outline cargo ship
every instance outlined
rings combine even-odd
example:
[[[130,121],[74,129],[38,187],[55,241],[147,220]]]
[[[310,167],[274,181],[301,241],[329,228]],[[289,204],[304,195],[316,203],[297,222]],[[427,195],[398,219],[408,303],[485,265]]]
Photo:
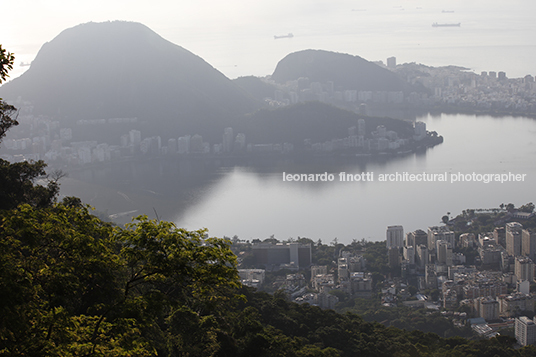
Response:
[[[291,33],[286,34],[288,35],[281,35],[279,36],[275,35],[274,38],[275,39],[289,38],[293,38],[295,36]]]
[[[461,23],[438,23],[436,22],[432,24],[432,27],[460,27],[461,25]]]

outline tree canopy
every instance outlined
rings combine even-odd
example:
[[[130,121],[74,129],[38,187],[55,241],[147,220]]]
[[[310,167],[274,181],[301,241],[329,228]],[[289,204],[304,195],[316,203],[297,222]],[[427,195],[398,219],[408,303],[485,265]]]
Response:
[[[55,201],[58,190],[57,175],[45,186],[35,185],[35,178],[45,174],[44,162],[12,164],[2,160],[0,164],[0,356],[328,356],[535,356],[536,348],[531,346],[515,350],[513,337],[502,336],[489,340],[471,341],[457,337],[440,338],[437,334],[403,330],[365,321],[354,313],[341,314],[306,304],[300,305],[287,301],[284,294],[269,295],[241,286],[236,266],[238,258],[231,252],[229,239],[208,238],[206,230],[186,231],[171,223],[140,216],[124,228],[103,221],[91,214],[91,208],[72,196],[59,203]],[[0,101],[2,137],[17,122],[10,117],[16,109]],[[0,79],[4,81],[14,57],[0,48]],[[337,242],[332,246],[318,244],[317,250],[324,252],[324,260],[333,259]],[[378,260],[369,263],[379,269],[386,264]],[[398,325],[405,327],[402,315]]]

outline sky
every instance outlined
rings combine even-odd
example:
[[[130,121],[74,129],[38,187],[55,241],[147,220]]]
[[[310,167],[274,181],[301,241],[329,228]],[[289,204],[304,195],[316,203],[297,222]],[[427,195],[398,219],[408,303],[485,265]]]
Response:
[[[536,55],[535,40],[536,29],[533,18],[536,10],[536,2],[532,0],[436,0],[432,2],[423,0],[391,0],[373,1],[351,0],[279,0],[263,1],[229,0],[225,1],[207,0],[185,1],[155,0],[151,1],[101,0],[16,0],[2,4],[3,19],[0,23],[0,44],[16,55],[16,65],[10,76],[15,78],[28,68],[20,66],[21,62],[30,63],[35,57],[40,47],[66,29],[82,23],[121,20],[143,23],[168,40],[200,56],[230,78],[248,75],[264,76],[270,74],[279,60],[290,52],[310,48],[324,49],[354,54],[370,60],[384,60],[388,56],[395,55],[400,62],[414,61],[432,65],[446,65],[459,46],[465,49],[461,56],[468,59],[451,64],[464,65],[476,70],[484,68],[479,56],[488,55],[491,65],[499,66],[498,55],[489,48],[495,45],[519,46],[512,50],[512,67],[506,69],[515,75],[523,75],[520,69],[521,58],[526,62],[529,55]],[[431,29],[431,22],[463,22],[464,33]],[[273,36],[294,33],[294,38],[274,41]],[[436,51],[441,45],[445,51],[451,48],[450,52]],[[523,47],[530,48],[525,57]],[[483,45],[482,52],[474,49]],[[443,10],[454,13],[441,14]]]

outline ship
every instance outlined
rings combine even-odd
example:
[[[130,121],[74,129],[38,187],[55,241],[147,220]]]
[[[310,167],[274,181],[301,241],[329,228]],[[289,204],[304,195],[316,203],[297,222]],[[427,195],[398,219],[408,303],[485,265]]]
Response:
[[[289,33],[285,35],[275,35],[274,38],[275,39],[289,38],[293,38],[295,36],[291,33]]]
[[[438,23],[436,22],[432,24],[432,27],[460,27],[461,25],[461,23]]]

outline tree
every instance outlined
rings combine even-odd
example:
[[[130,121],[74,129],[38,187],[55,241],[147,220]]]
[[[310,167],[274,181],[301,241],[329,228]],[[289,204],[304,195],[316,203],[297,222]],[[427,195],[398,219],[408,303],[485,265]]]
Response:
[[[530,203],[528,203],[519,207],[519,210],[523,212],[532,213],[534,212],[535,206],[531,201]]]
[[[10,70],[13,68],[14,58],[15,60],[14,54],[11,53],[2,48],[1,44],[0,47],[0,83],[1,83],[6,80],[7,77],[9,77],[8,72]]]
[[[112,351],[118,346],[111,340],[124,338],[129,334],[138,334],[132,321],[124,320],[114,327],[107,321],[100,321],[100,328],[94,329],[105,306],[110,306],[121,296],[120,277],[116,273],[120,267],[111,239],[111,227],[92,217],[84,207],[69,208],[62,205],[44,209],[36,209],[28,205],[21,205],[17,209],[0,211],[0,316],[0,351],[8,351],[8,355],[64,355],[67,350],[87,352],[97,346]]]
[[[15,125],[18,125],[18,122],[10,117],[16,112],[16,108],[6,103],[0,98],[0,141],[1,141],[8,129]],[[4,82],[8,76],[8,71],[12,69],[13,64],[14,60],[14,55],[8,52],[0,46],[0,84]]]
[[[55,356],[96,354],[107,356],[135,355],[140,356],[155,355],[155,351],[173,355],[172,351],[190,351],[194,356],[211,344],[220,344],[213,338],[219,330],[217,320],[239,297],[235,291],[240,285],[236,268],[236,256],[230,251],[230,241],[214,238],[204,238],[205,231],[188,231],[176,228],[172,223],[152,221],[143,215],[126,228],[113,227],[90,214],[88,207],[78,204],[78,200],[68,199],[70,205],[58,204],[48,208],[36,208],[24,204],[15,209],[0,211],[0,351],[9,355],[50,355]]]
[[[35,207],[44,207],[51,206],[59,192],[59,186],[58,181],[61,176],[61,174],[54,178],[49,178],[46,186],[36,185],[35,182],[37,178],[46,176],[45,170],[46,164],[41,160],[34,162],[22,162],[12,164],[0,158],[0,209],[12,209],[23,203],[27,203]],[[6,103],[0,97],[0,142],[5,136],[7,131],[12,127],[18,125],[17,120],[13,118],[16,112],[16,108]],[[0,44],[0,84],[6,79],[8,70],[12,69],[14,58],[13,54],[5,51]]]

